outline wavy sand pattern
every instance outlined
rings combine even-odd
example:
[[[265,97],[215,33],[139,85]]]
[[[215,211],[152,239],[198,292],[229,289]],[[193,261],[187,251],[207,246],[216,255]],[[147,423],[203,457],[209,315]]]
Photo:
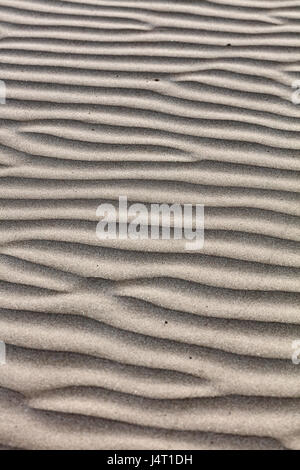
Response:
[[[0,222],[0,339],[7,344],[7,365],[0,367],[0,448],[52,449],[300,449],[300,367],[292,363],[292,342],[300,338],[300,138],[300,107],[291,102],[293,81],[300,79],[300,4],[298,0],[85,0],[0,0],[0,79],[6,82],[8,103],[0,106]],[[199,253],[186,253],[182,241],[99,241],[95,235],[97,206],[103,201],[115,203],[125,193],[132,202],[198,203],[206,206],[205,248]]]

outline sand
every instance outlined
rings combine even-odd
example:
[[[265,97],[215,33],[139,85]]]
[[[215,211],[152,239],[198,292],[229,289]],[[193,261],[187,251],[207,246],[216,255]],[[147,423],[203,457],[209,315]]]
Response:
[[[300,449],[300,366],[292,363],[292,342],[300,339],[300,194],[300,106],[293,102],[295,80],[300,80],[300,6],[297,0],[169,0],[0,0],[0,79],[6,83],[7,101],[0,105],[0,340],[7,344],[7,363],[0,367],[0,448],[24,449]],[[182,240],[97,240],[97,206],[105,201],[116,205],[120,195],[127,195],[129,202],[205,204],[205,244],[201,252],[187,253]]]

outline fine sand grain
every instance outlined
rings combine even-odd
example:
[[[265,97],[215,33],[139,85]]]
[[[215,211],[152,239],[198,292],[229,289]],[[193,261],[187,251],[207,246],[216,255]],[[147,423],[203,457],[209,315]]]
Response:
[[[7,344],[7,364],[0,367],[0,449],[300,449],[300,365],[292,364],[293,341],[300,340],[300,104],[293,103],[294,81],[300,81],[300,4],[299,0],[23,0],[0,0],[0,79],[6,83],[6,104],[0,104],[0,340]],[[183,241],[98,240],[96,236],[96,209],[102,201],[117,205],[119,195],[127,195],[129,202],[205,204],[205,246],[200,252],[186,253]]]

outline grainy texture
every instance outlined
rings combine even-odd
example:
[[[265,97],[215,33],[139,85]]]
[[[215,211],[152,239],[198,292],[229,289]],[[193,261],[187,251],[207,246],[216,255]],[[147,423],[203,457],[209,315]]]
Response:
[[[300,2],[295,0],[204,0],[200,1],[170,0],[0,0],[0,79],[7,83],[7,103],[0,106],[0,339],[7,344],[7,364],[0,367],[0,443],[3,448],[58,449],[300,449],[300,367],[292,364],[292,342],[300,338],[300,250],[300,179],[300,107],[291,102],[293,81],[300,79]],[[182,241],[99,241],[96,237],[96,207],[105,200],[117,204],[118,195],[128,195],[129,201],[206,204],[205,247],[200,253],[186,253]]]

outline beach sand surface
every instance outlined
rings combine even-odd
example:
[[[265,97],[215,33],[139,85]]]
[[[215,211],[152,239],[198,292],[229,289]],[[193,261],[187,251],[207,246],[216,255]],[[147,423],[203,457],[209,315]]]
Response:
[[[6,364],[0,367],[0,446],[4,449],[167,449],[277,449],[300,449],[300,366],[292,363],[293,342],[300,339],[300,132],[300,5],[298,0],[148,0],[0,0],[0,78],[6,86],[6,101],[0,107],[0,340],[6,343]],[[96,208],[103,202],[118,206],[119,196],[127,196],[129,203],[205,204],[205,245],[201,251],[187,252],[183,240],[98,240]]]

